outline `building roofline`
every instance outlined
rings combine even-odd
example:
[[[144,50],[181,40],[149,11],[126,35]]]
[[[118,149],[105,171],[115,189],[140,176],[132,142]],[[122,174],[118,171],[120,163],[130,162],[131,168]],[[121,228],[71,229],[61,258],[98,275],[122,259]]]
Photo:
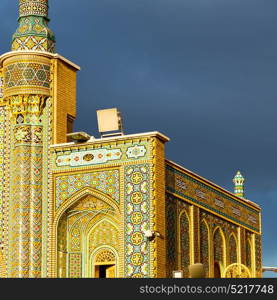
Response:
[[[109,142],[118,141],[135,138],[146,137],[156,137],[160,139],[160,140],[164,142],[168,142],[170,140],[168,137],[161,133],[157,131],[152,131],[154,132],[149,132],[136,134],[132,134],[116,136],[111,137],[97,138],[91,137],[88,141],[80,143],[76,143],[72,142],[68,143],[56,144],[51,145],[50,148],[55,148],[74,147],[78,147],[98,143]]]
[[[22,54],[30,54],[47,57],[51,59],[59,59],[61,60],[70,66],[78,70],[82,70],[81,69],[78,65],[74,63],[57,53],[53,53],[40,51],[25,50],[23,51],[12,51],[5,53],[0,56],[0,66],[2,66],[4,60],[10,57],[15,56]]]
[[[222,192],[244,204],[247,204],[259,210],[261,210],[261,207],[257,204],[247,199],[239,197],[227,190],[214,183],[203,177],[193,172],[174,162],[170,160],[166,159],[166,163],[168,163],[173,166],[191,176],[192,176],[206,184],[207,184],[221,191]]]

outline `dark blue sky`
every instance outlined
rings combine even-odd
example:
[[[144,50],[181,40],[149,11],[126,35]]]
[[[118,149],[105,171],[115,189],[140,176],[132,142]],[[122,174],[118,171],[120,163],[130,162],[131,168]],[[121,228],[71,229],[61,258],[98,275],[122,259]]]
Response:
[[[74,130],[84,130],[94,136],[98,136],[95,110],[103,108],[118,107],[123,115],[126,134],[157,130],[172,138],[166,149],[168,158],[230,190],[233,189],[231,179],[239,168],[247,180],[246,187],[247,198],[261,205],[263,209],[263,266],[277,266],[277,240],[276,236],[277,220],[276,216],[277,208],[277,129],[277,0],[90,0],[50,0],[50,26],[57,36],[57,52],[81,66],[82,70],[78,75],[78,116]],[[0,54],[9,51],[11,37],[17,26],[17,0],[0,0]],[[277,276],[269,273],[265,276]]]

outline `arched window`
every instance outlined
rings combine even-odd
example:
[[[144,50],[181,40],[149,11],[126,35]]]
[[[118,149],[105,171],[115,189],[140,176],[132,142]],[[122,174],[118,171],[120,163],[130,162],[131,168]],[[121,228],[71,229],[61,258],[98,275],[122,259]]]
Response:
[[[237,254],[238,256],[237,247],[237,242],[233,234],[231,234],[229,240],[229,248],[228,246],[229,254],[229,264],[232,264],[237,263]]]
[[[209,277],[209,233],[208,226],[205,220],[204,219],[201,223],[200,230],[200,256],[201,262],[204,266],[206,279],[207,278]]]
[[[225,263],[225,256],[224,258],[225,252],[225,243],[224,236],[222,230],[218,227],[214,232],[213,239],[214,265],[214,276],[218,276],[218,270],[221,271],[220,267],[224,267]],[[219,272],[220,276],[222,275],[221,272]]]
[[[179,229],[180,253],[180,258],[181,268],[183,271],[184,277],[188,277],[189,273],[188,268],[190,264],[190,229],[189,220],[186,212],[184,211],[183,211],[180,216],[179,223]]]

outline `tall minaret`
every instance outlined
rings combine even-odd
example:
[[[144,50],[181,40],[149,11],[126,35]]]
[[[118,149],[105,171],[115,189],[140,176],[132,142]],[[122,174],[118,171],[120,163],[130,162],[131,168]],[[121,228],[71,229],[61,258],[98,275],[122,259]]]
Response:
[[[0,237],[0,244],[3,250],[2,255],[5,261],[5,270],[0,270],[8,277],[46,277],[48,273],[49,238],[48,231],[51,225],[52,205],[51,193],[49,193],[50,179],[49,157],[50,145],[55,143],[66,142],[66,135],[72,128],[72,123],[76,114],[76,72],[79,67],[55,53],[55,40],[54,35],[48,27],[48,0],[19,0],[19,26],[12,38],[12,51],[0,56],[0,154],[5,162],[0,160],[0,171],[3,175],[0,181],[0,220],[3,230]]]
[[[242,199],[245,195],[244,194],[244,184],[245,180],[241,173],[239,172],[241,171],[238,171],[233,179],[234,187],[234,194],[239,197],[242,197]]]

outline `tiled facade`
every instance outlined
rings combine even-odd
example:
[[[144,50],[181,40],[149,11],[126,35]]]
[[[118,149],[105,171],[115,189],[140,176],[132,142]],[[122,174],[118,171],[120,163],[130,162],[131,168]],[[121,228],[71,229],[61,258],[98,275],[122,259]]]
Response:
[[[93,138],[86,142],[72,143],[66,141],[76,115],[76,74],[79,69],[75,64],[55,53],[55,36],[48,27],[48,0],[19,0],[19,26],[12,39],[12,51],[0,56],[0,238],[0,277],[48,277],[73,278],[96,277],[125,277],[129,278],[172,277],[173,271],[182,270],[185,277],[189,276],[188,266],[197,263],[203,263],[207,277],[214,277],[217,271],[221,277],[260,277],[262,270],[260,208],[251,202],[236,196],[181,167],[166,160],[164,146],[170,139],[157,132],[97,139]]]

